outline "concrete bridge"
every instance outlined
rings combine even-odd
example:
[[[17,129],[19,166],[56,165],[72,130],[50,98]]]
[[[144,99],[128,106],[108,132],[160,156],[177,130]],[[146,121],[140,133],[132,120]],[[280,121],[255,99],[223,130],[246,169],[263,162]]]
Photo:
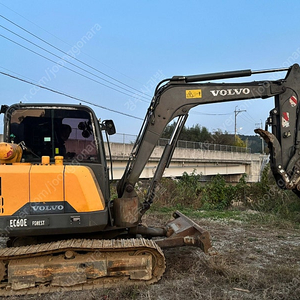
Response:
[[[247,182],[256,182],[260,180],[260,175],[262,168],[268,159],[268,155],[254,154],[250,154],[250,149],[231,146],[203,143],[199,143],[184,141],[178,141],[170,166],[164,171],[164,177],[180,177],[185,172],[190,173],[195,172],[202,175],[201,179],[205,181],[218,174],[224,175],[228,182],[238,182],[243,173],[247,173]],[[113,162],[113,173],[114,179],[120,179],[124,171],[135,140],[136,136],[132,136],[123,134],[116,134],[113,140],[121,140],[121,142],[110,142]],[[163,152],[167,140],[160,139],[159,144],[154,150],[141,175],[142,179],[152,178],[154,174],[157,164]],[[0,134],[0,141],[4,140],[2,134]],[[105,144],[107,154],[107,144]]]
[[[228,146],[226,151],[209,150],[213,147],[207,147],[204,149],[178,148],[175,149],[172,160],[169,167],[164,171],[164,177],[180,177],[185,171],[189,174],[194,171],[198,174],[202,174],[202,178],[204,181],[215,175],[219,174],[224,175],[228,182],[238,182],[243,173],[247,173],[247,182],[256,182],[260,180],[260,176],[262,165],[266,163],[268,155],[254,154],[246,152],[235,152],[236,148]],[[124,143],[114,143],[110,142],[111,148],[113,164],[113,173],[114,179],[120,179],[126,166],[128,158],[131,152],[133,145]],[[149,161],[142,172],[141,177],[144,179],[153,177],[157,164],[163,152],[164,148],[163,146],[157,146],[154,150]]]

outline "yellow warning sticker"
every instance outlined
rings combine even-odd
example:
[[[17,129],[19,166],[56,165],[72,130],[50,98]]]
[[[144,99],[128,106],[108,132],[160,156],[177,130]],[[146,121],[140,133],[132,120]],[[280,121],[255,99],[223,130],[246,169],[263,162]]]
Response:
[[[195,90],[186,90],[186,99],[201,98],[202,98],[202,91],[201,89],[197,89]]]

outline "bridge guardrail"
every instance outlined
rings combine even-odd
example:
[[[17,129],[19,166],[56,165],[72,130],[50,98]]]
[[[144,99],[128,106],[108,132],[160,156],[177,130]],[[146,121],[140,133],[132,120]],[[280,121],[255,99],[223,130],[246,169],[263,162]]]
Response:
[[[198,142],[186,141],[178,140],[176,146],[179,148],[194,149],[198,149],[214,151],[236,152],[243,153],[251,153],[251,148],[233,146],[229,145],[225,145],[215,144],[204,142]],[[137,137],[136,135],[125,134],[121,133],[116,133],[116,134],[109,137],[110,142],[116,143],[127,144],[133,144],[135,141]],[[160,138],[158,142],[157,146],[164,146],[168,143],[168,139]]]

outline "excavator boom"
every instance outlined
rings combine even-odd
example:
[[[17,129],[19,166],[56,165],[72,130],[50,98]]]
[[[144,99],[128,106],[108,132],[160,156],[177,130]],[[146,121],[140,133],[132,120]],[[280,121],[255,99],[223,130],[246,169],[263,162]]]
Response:
[[[258,71],[244,70],[203,75],[183,76],[174,76],[163,85],[156,88],[155,94],[149,107],[142,128],[134,146],[124,174],[118,185],[118,193],[120,197],[132,190],[158,141],[168,123],[178,116],[178,122],[174,132],[157,167],[157,173],[154,177],[154,181],[158,181],[162,176],[164,168],[168,166],[171,157],[178,137],[191,108],[204,104],[261,98],[275,97],[275,107],[270,113],[268,123],[272,128],[272,133],[262,130],[257,131],[267,142],[271,151],[271,167],[278,184],[283,188],[289,188],[297,192],[296,182],[298,183],[299,177],[295,167],[300,155],[296,149],[299,145],[299,139],[298,102],[300,90],[300,74],[299,65],[296,64],[287,69],[281,69]],[[200,83],[197,81],[213,80],[249,76],[255,74],[271,72],[281,72],[287,71],[286,78],[274,81],[257,81],[242,83]],[[156,184],[152,184],[153,190]]]

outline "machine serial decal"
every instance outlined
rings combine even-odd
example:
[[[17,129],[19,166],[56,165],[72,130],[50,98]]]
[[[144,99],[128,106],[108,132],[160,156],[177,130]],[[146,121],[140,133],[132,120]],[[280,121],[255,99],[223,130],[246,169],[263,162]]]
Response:
[[[291,106],[291,107],[295,107],[297,104],[297,98],[295,96],[291,96],[293,97],[290,97],[289,102]]]
[[[49,224],[49,219],[32,220],[25,218],[18,218],[14,219],[10,219],[9,222],[9,227],[12,228],[18,228],[27,227],[34,226],[32,227],[48,226]]]
[[[195,90],[186,90],[186,99],[189,99],[202,98],[202,91],[201,89],[197,89]]]
[[[236,89],[237,88],[233,89],[229,89],[213,90],[210,91],[214,97],[218,96],[219,95],[224,97],[225,96],[238,95],[242,95],[240,94],[246,95],[250,94],[250,89],[248,88],[242,88]]]
[[[9,221],[9,227],[13,228],[26,227],[28,226],[27,219],[12,219],[10,220]]]

